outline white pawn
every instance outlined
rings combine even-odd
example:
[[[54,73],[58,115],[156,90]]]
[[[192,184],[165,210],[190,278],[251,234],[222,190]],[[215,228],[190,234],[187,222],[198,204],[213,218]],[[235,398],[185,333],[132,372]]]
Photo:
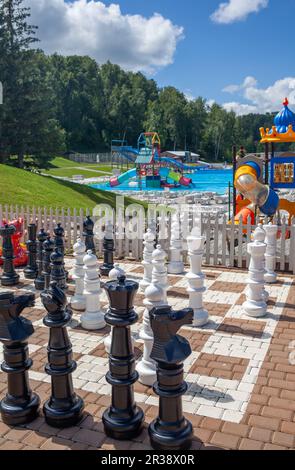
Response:
[[[162,249],[159,244],[153,254],[153,268],[151,285],[146,290],[144,304],[146,307],[143,318],[143,325],[138,337],[143,340],[144,344],[143,357],[137,364],[136,369],[139,375],[139,382],[147,386],[152,386],[156,381],[156,363],[152,360],[150,356],[153,346],[153,333],[150,324],[149,312],[155,307],[166,306],[168,305],[167,298],[168,280],[167,282],[167,269],[165,265],[166,259],[166,254]]]
[[[122,268],[121,269],[119,264],[115,264],[113,269],[110,271],[109,275],[109,279],[110,281],[114,281],[125,275],[125,271]],[[107,353],[110,354],[112,338],[112,329],[110,333],[105,339],[104,342],[105,348]]]
[[[142,265],[144,266],[144,273],[143,278],[139,284],[141,292],[144,292],[146,288],[150,285],[152,278],[152,272],[153,268],[152,261],[152,257],[154,249],[155,240],[155,236],[151,229],[148,229],[144,236],[144,241],[143,243],[145,248],[144,248]]]
[[[170,262],[168,265],[168,273],[173,274],[182,274],[184,271],[184,266],[182,254],[182,242],[180,234],[180,220],[179,213],[175,213],[172,218],[171,230],[170,251]]]
[[[266,237],[265,241],[267,246],[266,250],[265,259],[265,266],[266,270],[264,278],[266,283],[272,284],[277,282],[277,274],[275,273],[276,265],[276,256],[277,240],[278,226],[271,223],[267,224],[269,225],[264,225],[264,229],[266,233]]]
[[[104,314],[100,307],[100,296],[102,292],[100,284],[100,279],[98,275],[97,265],[98,265],[97,257],[93,254],[92,250],[88,250],[86,255],[83,260],[84,264],[85,275],[84,280],[84,289],[83,294],[86,299],[86,311],[82,314],[81,319],[81,324],[84,329],[89,330],[98,330],[103,328],[107,325],[104,319]]]
[[[73,310],[79,312],[84,311],[86,306],[85,299],[83,294],[84,286],[84,264],[83,260],[85,255],[86,247],[84,242],[79,238],[74,246],[74,252],[75,262],[74,267],[72,273],[72,277],[75,282],[75,295],[71,299],[70,305]]]
[[[246,314],[252,317],[257,317],[257,318],[265,316],[267,312],[267,306],[266,302],[268,295],[265,290],[265,282],[264,278],[265,272],[265,255],[266,251],[265,234],[262,224],[259,224],[254,233],[253,242],[248,244],[247,250],[251,257],[249,266],[248,285],[246,292],[247,301],[243,303],[243,308]]]
[[[186,276],[189,286],[187,290],[189,297],[189,307],[194,310],[194,316],[193,325],[196,327],[201,327],[207,324],[209,320],[209,314],[203,305],[203,296],[206,291],[206,288],[204,284],[205,280],[205,276],[202,270],[202,262],[204,251],[205,238],[201,235],[200,228],[197,226],[192,229],[191,235],[187,237],[188,250],[188,254],[190,261],[190,270]]]

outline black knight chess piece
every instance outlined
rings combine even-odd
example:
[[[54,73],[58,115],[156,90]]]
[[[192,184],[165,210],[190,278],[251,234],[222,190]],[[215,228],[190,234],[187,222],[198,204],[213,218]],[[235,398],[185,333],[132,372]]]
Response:
[[[48,348],[48,363],[45,368],[46,373],[51,376],[51,381],[52,389],[50,398],[44,405],[43,410],[46,421],[51,426],[59,428],[70,427],[78,423],[83,418],[84,401],[74,392],[72,374],[76,370],[77,364],[73,359],[72,348],[67,330],[67,326],[71,319],[71,312],[67,306],[67,299],[65,293],[58,286],[56,282],[52,282],[49,289],[41,293],[41,300],[48,314],[44,319],[44,325],[50,329]]]
[[[103,276],[108,276],[110,272],[114,267],[114,254],[115,250],[114,245],[113,226],[109,224],[106,227],[103,243],[104,262],[102,266],[100,268],[100,274]]]
[[[2,286],[14,286],[18,284],[19,280],[19,275],[15,272],[13,261],[15,257],[14,256],[12,240],[12,236],[16,230],[13,225],[5,225],[4,227],[0,227],[0,236],[3,238],[2,249],[3,271],[0,280]]]
[[[106,376],[106,380],[112,387],[112,404],[104,413],[102,418],[106,434],[112,438],[120,440],[129,440],[139,435],[141,432],[144,419],[144,413],[135,403],[133,390],[134,384],[138,379],[138,374],[135,370],[135,360],[131,340],[130,326],[138,321],[138,317],[133,306],[134,297],[138,289],[138,284],[132,281],[128,281],[125,276],[121,276],[118,281],[113,281],[107,282],[104,286],[110,303],[110,307],[105,317],[106,322],[113,327],[111,348],[109,358],[109,371]]]
[[[43,227],[41,229],[37,236],[37,263],[38,271],[37,276],[34,282],[36,290],[40,291],[44,289],[45,285],[45,281],[43,273],[43,244],[46,239],[48,235],[45,231]]]
[[[168,306],[164,307],[156,307],[150,313],[150,318],[151,326],[154,336],[153,348],[151,353],[151,357],[157,364],[157,381],[153,388],[155,393],[160,397],[159,410],[159,416],[149,425],[149,433],[152,447],[156,450],[177,451],[189,449],[191,445],[193,432],[191,423],[185,419],[182,409],[182,395],[187,391],[187,385],[183,379],[183,362],[191,355],[191,348],[189,342],[184,338],[176,334],[181,327],[193,323],[193,309],[186,309],[179,311],[174,311]]]
[[[37,228],[36,224],[30,224],[28,227],[28,239],[26,243],[27,248],[28,262],[26,267],[24,270],[24,277],[27,279],[36,279],[38,271],[37,260],[36,261],[37,251]]]
[[[50,257],[51,262],[50,265],[50,277],[51,281],[57,282],[57,284],[61,289],[65,290],[67,287],[66,280],[66,276],[64,268],[64,258],[62,252],[61,252],[56,248]]]
[[[83,224],[83,235],[85,239],[86,251],[91,250],[95,254],[94,232],[94,223],[88,214]]]
[[[38,412],[40,401],[38,395],[32,393],[29,384],[28,372],[32,365],[32,361],[29,357],[28,343],[27,340],[33,334],[34,329],[30,321],[20,316],[23,310],[26,308],[34,306],[34,294],[28,294],[16,296],[9,292],[0,294],[0,340],[4,345],[3,356],[4,354],[4,361],[1,367],[3,372],[8,374],[8,388],[7,393],[0,404],[0,409],[3,422],[10,426],[16,426],[26,424],[32,421],[38,416]]]
[[[45,290],[49,288],[50,283],[51,263],[51,254],[53,253],[54,249],[54,243],[51,239],[49,235],[46,240],[43,243],[43,260],[42,266],[43,266],[42,270],[42,274],[44,278],[44,288]]]

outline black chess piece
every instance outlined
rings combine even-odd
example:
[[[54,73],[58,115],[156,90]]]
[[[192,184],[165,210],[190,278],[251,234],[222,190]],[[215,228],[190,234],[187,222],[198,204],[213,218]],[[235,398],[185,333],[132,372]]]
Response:
[[[64,268],[64,258],[62,253],[57,247],[53,252],[50,257],[51,262],[50,265],[50,277],[51,281],[53,281],[57,282],[58,287],[64,290],[67,288],[66,280],[66,276]]]
[[[151,310],[150,317],[151,326],[154,336],[153,348],[151,353],[151,357],[157,364],[157,381],[153,388],[155,393],[160,397],[159,402],[159,416],[149,425],[149,433],[152,447],[156,450],[175,451],[185,450],[190,448],[192,441],[193,430],[190,422],[185,419],[182,408],[182,395],[187,391],[187,385],[183,380],[183,363],[185,359],[189,357],[192,351],[189,342],[184,338],[176,334],[183,325],[193,324],[193,309],[186,309],[179,311],[174,311],[168,306],[164,307],[157,307]]]
[[[88,214],[83,224],[83,235],[85,239],[86,251],[91,250],[95,254],[94,232],[94,223]]]
[[[43,273],[43,244],[46,239],[48,235],[45,231],[43,227],[41,229],[37,236],[37,263],[38,271],[37,276],[34,282],[36,290],[40,291],[44,289],[45,285],[45,281]]]
[[[103,276],[108,276],[110,272],[114,267],[114,250],[115,252],[114,244],[113,231],[112,226],[107,226],[103,242],[103,244],[104,262],[102,266],[100,266],[100,274]]]
[[[112,404],[104,413],[102,418],[106,434],[112,438],[120,440],[127,440],[132,439],[141,433],[144,418],[144,414],[142,410],[136,406],[134,399],[134,384],[138,379],[138,374],[135,370],[135,359],[131,339],[130,326],[138,321],[138,316],[133,307],[134,298],[139,286],[138,284],[132,281],[127,281],[125,276],[121,276],[118,281],[113,281],[107,282],[104,286],[110,303],[110,307],[105,317],[106,322],[113,327],[111,348],[109,358],[109,371],[106,376],[107,382],[112,385]]]
[[[49,290],[41,292],[41,300],[47,312],[47,314],[43,321],[45,325],[50,329],[48,348],[48,363],[45,368],[46,373],[51,376],[51,395],[48,401],[44,405],[43,410],[46,422],[51,426],[58,428],[62,428],[74,426],[82,419],[84,407],[84,402],[74,391],[72,376],[72,372],[76,370],[77,364],[73,359],[72,348],[67,330],[67,326],[71,319],[71,312],[67,306],[67,299],[65,294],[58,286],[56,282],[51,282]]]
[[[50,283],[51,263],[51,254],[53,253],[54,249],[54,243],[51,239],[49,235],[46,240],[43,243],[43,257],[42,270],[42,274],[44,278],[44,288],[45,290],[49,288]]]
[[[15,257],[14,256],[12,240],[12,236],[16,230],[13,225],[5,225],[4,227],[0,227],[0,236],[3,238],[2,249],[3,271],[0,280],[2,286],[14,286],[18,284],[19,280],[19,275],[15,272],[13,261]]]
[[[26,267],[24,270],[24,277],[27,279],[36,279],[38,272],[37,259],[36,261],[37,251],[37,228],[36,224],[30,224],[28,227],[28,239],[26,243],[27,248],[28,262]]]
[[[54,240],[55,248],[59,250],[62,253],[63,257],[63,267],[65,274],[65,279],[68,280],[68,273],[65,268],[64,261],[65,251],[65,247],[64,242],[65,232],[62,226],[61,227],[61,223],[58,223],[56,227],[54,229]]]
[[[0,409],[3,422],[10,426],[16,426],[26,424],[32,421],[37,417],[40,401],[38,395],[32,393],[29,384],[28,370],[32,367],[32,361],[29,357],[28,343],[27,340],[33,333],[34,329],[30,321],[20,316],[23,310],[26,308],[34,306],[34,294],[28,294],[16,296],[11,293],[0,293],[0,340],[4,345],[4,361],[1,367],[3,372],[8,373],[8,388],[7,393],[0,404]]]

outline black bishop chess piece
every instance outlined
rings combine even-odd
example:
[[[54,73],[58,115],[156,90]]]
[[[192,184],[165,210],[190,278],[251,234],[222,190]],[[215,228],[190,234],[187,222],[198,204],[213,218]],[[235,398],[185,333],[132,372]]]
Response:
[[[114,269],[114,253],[115,251],[114,242],[113,227],[110,223],[106,226],[105,233],[103,242],[103,246],[104,260],[103,264],[100,268],[100,272],[101,276],[108,276],[111,270]]]
[[[53,239],[52,241],[49,235],[46,240],[43,243],[43,253],[42,274],[44,278],[44,288],[46,291],[49,287],[50,283],[51,263],[51,254],[53,253],[54,249],[54,244]]]
[[[58,287],[64,290],[68,289],[67,288],[66,279],[66,274],[64,268],[64,257],[62,252],[57,248],[56,247],[50,257],[51,262],[50,265],[50,280],[56,282],[57,282]]]
[[[3,271],[0,280],[1,285],[6,287],[10,286],[14,286],[18,284],[19,280],[19,276],[15,270],[14,265],[14,254],[12,240],[12,236],[16,230],[14,225],[6,225],[0,228],[0,236],[3,238],[2,249]]]
[[[58,286],[56,282],[51,282],[49,290],[41,292],[41,300],[47,312],[43,322],[50,330],[48,348],[48,363],[45,368],[46,373],[51,376],[51,395],[48,401],[44,405],[43,410],[47,424],[59,428],[71,427],[78,423],[83,417],[84,402],[74,391],[72,373],[76,370],[77,365],[73,358],[72,347],[67,330],[67,326],[71,319],[71,312],[67,305],[67,299],[65,293]]]
[[[3,372],[8,373],[8,388],[7,393],[0,404],[0,410],[3,422],[10,426],[16,426],[29,423],[37,417],[40,401],[38,395],[32,392],[29,385],[29,381],[28,372],[32,365],[32,361],[29,357],[28,343],[27,340],[33,334],[34,329],[30,321],[20,316],[23,310],[26,308],[34,306],[34,294],[29,294],[14,296],[13,292],[0,293],[0,340],[4,346],[3,350],[4,360],[1,367]]]
[[[126,280],[126,276],[121,276],[118,281],[113,281],[107,282],[104,286],[110,303],[110,307],[105,317],[106,322],[113,327],[112,334],[112,339],[109,360],[109,371],[106,376],[106,380],[112,387],[112,404],[104,413],[102,418],[104,426],[105,432],[109,437],[120,440],[129,440],[134,438],[141,433],[144,419],[144,413],[136,404],[134,400],[134,384],[138,379],[138,374],[135,370],[135,359],[131,339],[130,326],[138,321],[138,316],[135,311],[133,305],[135,295],[139,287],[137,283],[132,281]]]
[[[26,268],[24,270],[24,277],[27,279],[32,279],[30,280],[36,279],[38,272],[37,259],[36,261],[37,253],[37,228],[36,224],[30,224],[28,227],[28,239],[26,243],[27,249],[28,260]]]
[[[61,227],[61,223],[58,223],[56,227],[54,229],[54,240],[55,248],[59,250],[62,253],[63,257],[63,267],[65,274],[65,279],[68,280],[68,273],[65,269],[64,261],[65,251],[65,246],[64,242],[65,232],[62,226]]]
[[[94,232],[94,223],[88,214],[83,224],[83,235],[85,239],[86,251],[91,250],[95,254]]]
[[[183,379],[183,363],[191,354],[191,348],[189,342],[184,338],[176,334],[183,325],[193,324],[193,309],[186,309],[178,311],[174,311],[168,306],[163,307],[157,307],[151,310],[150,317],[151,326],[154,336],[153,348],[150,357],[157,363],[157,381],[154,385],[153,390],[159,397],[159,416],[149,425],[149,433],[152,447],[156,450],[173,451],[187,450],[191,447],[193,432],[191,423],[184,418],[182,407],[182,396],[187,390],[187,385]]]
[[[42,291],[44,289],[45,285],[45,281],[43,273],[43,244],[45,240],[46,240],[48,235],[45,231],[43,227],[41,229],[37,236],[37,262],[38,272],[34,282],[36,290]]]

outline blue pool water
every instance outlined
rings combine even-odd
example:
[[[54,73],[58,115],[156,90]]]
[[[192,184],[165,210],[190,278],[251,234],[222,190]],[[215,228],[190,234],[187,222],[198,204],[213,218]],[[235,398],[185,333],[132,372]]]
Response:
[[[219,194],[225,194],[228,188],[229,182],[232,183],[233,179],[233,175],[232,170],[209,170],[199,171],[195,173],[185,175],[193,180],[193,184],[189,187],[182,186],[175,188],[171,188],[170,191],[183,191],[190,190],[195,192],[197,191],[201,192],[210,191],[215,192]],[[112,191],[116,191],[120,190],[125,191],[140,191],[141,189],[138,187],[130,187],[129,184],[130,181],[138,181],[138,179],[133,179],[113,188],[107,183],[103,183],[91,185],[92,188],[105,190]],[[153,188],[146,188],[145,181],[143,178],[142,183],[142,190],[154,191],[156,190]]]

